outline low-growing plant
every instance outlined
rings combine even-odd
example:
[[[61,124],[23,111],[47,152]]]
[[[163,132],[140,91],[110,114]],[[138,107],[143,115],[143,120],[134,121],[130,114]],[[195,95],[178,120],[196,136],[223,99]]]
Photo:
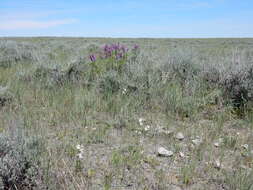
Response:
[[[40,157],[43,152],[43,143],[40,139],[36,138],[24,138],[21,136],[14,136],[12,137],[5,134],[1,134],[0,139],[0,184],[3,189],[42,189],[45,187],[43,183],[43,171],[40,165]]]

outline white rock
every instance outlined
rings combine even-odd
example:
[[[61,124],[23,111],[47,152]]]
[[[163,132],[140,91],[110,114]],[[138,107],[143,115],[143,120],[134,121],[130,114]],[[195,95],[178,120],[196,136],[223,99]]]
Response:
[[[219,147],[220,145],[220,143],[219,142],[215,142],[214,145],[215,147]]]
[[[214,164],[214,167],[218,169],[221,169],[222,165],[220,161],[218,160],[216,160]]]
[[[219,138],[217,142],[214,143],[214,146],[217,147],[221,146],[221,145],[223,142],[223,138]]]
[[[184,156],[186,155],[182,152],[179,152],[179,156],[182,158],[186,157]]]
[[[169,157],[173,155],[173,152],[166,149],[162,147],[159,147],[157,153],[158,151],[158,156],[160,156]]]
[[[83,158],[83,153],[78,153],[77,156],[79,159],[83,159],[84,157]]]
[[[183,140],[184,139],[184,135],[180,132],[176,134],[176,138],[179,140]]]
[[[244,149],[248,150],[249,146],[248,144],[243,144],[245,145],[241,145]]]

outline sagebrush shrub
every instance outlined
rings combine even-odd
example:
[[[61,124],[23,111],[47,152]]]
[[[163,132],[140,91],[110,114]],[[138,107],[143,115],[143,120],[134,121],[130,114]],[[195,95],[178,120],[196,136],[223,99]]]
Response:
[[[32,62],[30,61],[35,61],[37,60],[37,56],[34,52],[34,50],[37,48],[31,44],[23,43],[18,43],[14,41],[7,40],[5,41],[1,41],[0,44],[0,67],[9,67],[12,65],[21,61]]]
[[[41,140],[37,138],[25,138],[18,136],[14,136],[12,137],[6,134],[1,134],[0,137],[0,184],[2,189],[43,189],[42,176],[42,170],[40,167],[40,156],[43,152],[43,144]]]
[[[247,102],[252,101],[253,101],[253,66],[248,66],[240,70],[231,71],[228,75],[224,75],[222,82],[221,80],[221,85],[223,86],[224,90],[224,94],[228,100],[230,100],[235,107],[237,108],[241,108],[245,106]]]
[[[13,98],[12,94],[10,93],[8,87],[4,87],[0,86],[0,108],[11,102]]]

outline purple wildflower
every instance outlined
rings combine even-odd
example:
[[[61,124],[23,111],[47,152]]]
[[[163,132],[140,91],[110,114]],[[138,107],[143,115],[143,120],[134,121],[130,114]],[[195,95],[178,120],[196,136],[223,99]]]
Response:
[[[111,45],[112,49],[116,51],[120,49],[120,45],[118,44],[113,44]]]
[[[133,48],[135,50],[139,49],[139,45],[135,44]]]
[[[118,59],[118,60],[123,58],[123,53],[119,53],[117,54],[116,55],[116,59]]]
[[[96,56],[93,54],[89,56],[91,61],[94,62],[96,61]]]
[[[127,49],[123,44],[120,48],[120,50],[124,53],[128,52],[127,51]]]

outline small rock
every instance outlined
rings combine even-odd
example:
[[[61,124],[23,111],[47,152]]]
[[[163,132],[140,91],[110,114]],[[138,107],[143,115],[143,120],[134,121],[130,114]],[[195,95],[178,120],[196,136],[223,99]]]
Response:
[[[215,147],[219,147],[220,145],[220,143],[219,142],[215,142],[214,145]]]
[[[249,146],[248,144],[245,144],[241,146],[243,147],[243,148],[247,150],[248,150]]]
[[[182,152],[179,152],[179,156],[182,158],[186,157],[184,156],[186,155]]]
[[[223,142],[223,138],[219,138],[217,142],[214,143],[215,148],[216,147],[219,147]]]
[[[169,157],[173,155],[173,152],[166,149],[162,147],[159,147],[158,150],[158,156]]]
[[[214,167],[217,169],[221,169],[222,165],[220,161],[218,160],[216,160],[214,164]]]
[[[176,134],[176,139],[181,140],[185,139],[184,138],[184,135],[180,132]]]

